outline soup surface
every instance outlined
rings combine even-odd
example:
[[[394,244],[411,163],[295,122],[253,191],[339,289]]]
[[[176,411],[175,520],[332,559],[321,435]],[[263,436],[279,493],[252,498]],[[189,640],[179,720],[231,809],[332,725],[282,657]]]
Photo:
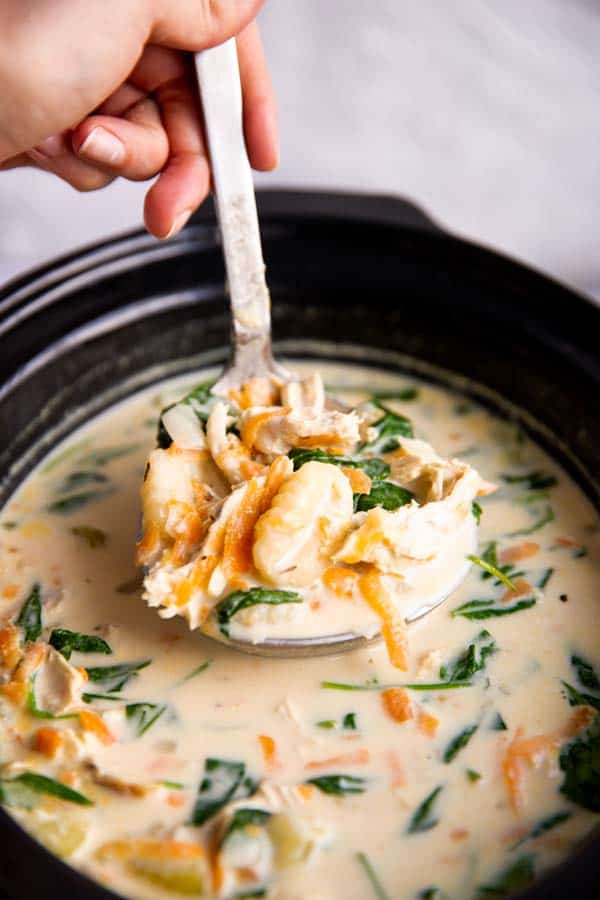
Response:
[[[146,457],[154,445],[158,412],[192,387],[187,377],[132,397],[76,432],[30,476],[0,517],[1,796],[6,809],[52,850],[119,894],[143,898],[186,896],[301,898],[464,898],[506,895],[560,861],[597,824],[600,810],[600,630],[597,625],[598,521],[592,506],[560,467],[513,426],[445,389],[387,372],[329,364],[320,367],[331,390],[353,405],[377,393],[389,408],[411,419],[416,437],[429,442],[443,457],[465,460],[499,490],[481,499],[478,559],[511,581],[514,591],[480,565],[474,565],[463,585],[436,611],[409,626],[408,672],[393,667],[384,643],[337,657],[277,661],[238,653],[194,631],[180,617],[163,621],[144,604],[133,558],[140,517],[139,491]]]

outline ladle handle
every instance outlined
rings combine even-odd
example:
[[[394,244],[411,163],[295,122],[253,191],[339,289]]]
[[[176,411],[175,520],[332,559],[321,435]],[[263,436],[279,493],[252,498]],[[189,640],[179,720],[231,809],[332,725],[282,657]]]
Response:
[[[234,363],[242,362],[240,357],[270,357],[270,300],[266,282],[253,182],[244,139],[242,97],[236,42],[233,37],[219,46],[194,54],[211,163],[217,213],[221,233],[229,293],[232,307]]]

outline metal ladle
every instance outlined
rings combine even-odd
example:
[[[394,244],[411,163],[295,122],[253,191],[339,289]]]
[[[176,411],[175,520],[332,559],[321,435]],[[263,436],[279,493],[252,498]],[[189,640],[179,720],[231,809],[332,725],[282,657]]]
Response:
[[[282,382],[289,381],[293,376],[273,358],[271,346],[270,298],[266,280],[253,182],[244,139],[242,96],[235,38],[221,45],[196,54],[195,60],[211,163],[214,191],[232,312],[232,355],[212,391],[225,396],[251,378],[271,376]],[[301,657],[336,654],[381,641],[379,633],[372,637],[346,632],[315,637],[293,638],[270,638],[256,643],[217,636],[230,646],[251,654],[280,657]],[[472,533],[465,540],[465,552],[455,570],[449,572],[444,590],[426,599],[406,616],[406,622],[413,622],[439,606],[462,583],[471,565],[464,557],[475,549],[477,528],[473,519]]]

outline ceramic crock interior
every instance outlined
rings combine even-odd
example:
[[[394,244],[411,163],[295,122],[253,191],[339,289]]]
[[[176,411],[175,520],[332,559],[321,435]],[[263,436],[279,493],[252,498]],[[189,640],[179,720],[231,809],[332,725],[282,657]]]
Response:
[[[600,312],[570,291],[510,261],[439,232],[414,208],[395,199],[283,193],[260,196],[265,253],[273,302],[274,329],[280,352],[293,356],[337,357],[425,374],[474,395],[533,432],[564,463],[598,505],[600,494],[594,475],[600,470],[600,427],[592,401],[600,385],[600,366],[592,340]],[[50,447],[92,413],[160,378],[225,359],[229,325],[223,286],[223,270],[211,209],[207,209],[174,241],[160,246],[140,233],[100,245],[33,273],[0,293],[0,505]],[[587,884],[600,844],[563,868],[563,874],[528,891],[528,896],[550,898]],[[34,874],[26,871],[13,829],[14,866],[0,865],[0,883],[13,897],[32,896]],[[39,847],[41,866],[51,866],[55,878],[80,878],[54,862]],[[86,887],[83,878],[78,883],[85,896],[110,896],[103,889]]]

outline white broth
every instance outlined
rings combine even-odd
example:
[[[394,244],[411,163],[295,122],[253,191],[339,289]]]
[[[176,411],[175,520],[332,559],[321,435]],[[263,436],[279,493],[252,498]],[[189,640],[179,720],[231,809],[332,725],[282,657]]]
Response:
[[[598,821],[600,785],[577,780],[571,764],[573,747],[600,760],[600,629],[598,625],[598,517],[588,500],[560,466],[516,428],[462,397],[417,379],[368,368],[323,364],[320,368],[331,391],[353,405],[374,393],[390,392],[384,403],[412,420],[415,433],[445,457],[464,459],[499,490],[478,500],[482,509],[477,555],[500,567],[519,589],[514,596],[477,564],[447,603],[409,627],[409,671],[401,672],[391,664],[384,644],[336,657],[277,661],[238,653],[190,629],[181,617],[164,621],[144,604],[133,558],[140,521],[139,491],[147,455],[154,446],[158,411],[190,389],[190,378],[170,381],[127,399],[72,434],[28,478],[0,515],[1,790],[5,808],[53,851],[118,894],[138,898],[264,896],[289,900],[365,900],[392,897],[438,900],[484,896],[481,887],[519,887],[564,859]],[[241,808],[255,814],[233,818]]]

